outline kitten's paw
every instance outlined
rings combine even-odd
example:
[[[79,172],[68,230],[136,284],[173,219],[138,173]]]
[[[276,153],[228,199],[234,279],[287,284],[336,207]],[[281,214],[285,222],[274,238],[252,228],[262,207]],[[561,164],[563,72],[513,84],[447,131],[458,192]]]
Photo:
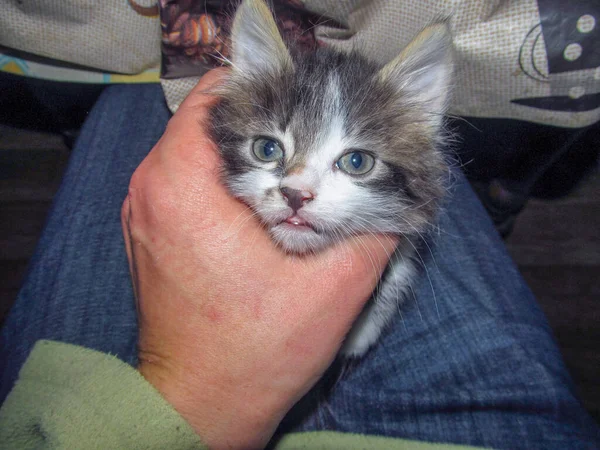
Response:
[[[346,358],[360,358],[365,355],[370,348],[376,343],[381,334],[383,326],[371,320],[368,320],[368,315],[359,318],[357,322],[353,327],[347,337],[340,351],[340,355]]]

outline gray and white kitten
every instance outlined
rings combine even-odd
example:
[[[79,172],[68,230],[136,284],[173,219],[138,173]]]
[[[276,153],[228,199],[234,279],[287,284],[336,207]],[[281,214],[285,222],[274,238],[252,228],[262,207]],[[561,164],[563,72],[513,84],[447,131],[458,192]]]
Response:
[[[394,316],[417,271],[415,258],[418,239],[434,220],[440,199],[444,193],[443,178],[447,170],[444,157],[439,149],[442,124],[452,72],[451,38],[445,23],[434,24],[424,29],[398,57],[381,68],[355,52],[345,54],[324,47],[308,54],[297,54],[285,46],[269,9],[262,0],[245,0],[237,9],[232,30],[232,71],[230,79],[222,89],[222,100],[212,113],[213,132],[224,161],[225,181],[232,194],[248,204],[258,215],[277,244],[287,252],[299,254],[316,251],[350,235],[374,233],[393,233],[401,236],[401,240],[378,288],[354,325],[341,351],[345,357],[361,357],[376,342],[385,327]]]

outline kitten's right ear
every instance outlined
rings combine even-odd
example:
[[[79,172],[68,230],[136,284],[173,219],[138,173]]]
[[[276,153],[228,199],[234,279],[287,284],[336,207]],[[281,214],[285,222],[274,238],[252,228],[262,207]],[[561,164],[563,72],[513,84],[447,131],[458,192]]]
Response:
[[[387,64],[378,74],[380,80],[390,82],[403,98],[412,99],[422,106],[426,112],[431,113],[430,120],[437,125],[447,106],[453,70],[453,52],[452,39],[449,28],[449,24],[447,20],[430,25],[422,30],[397,58]]]
[[[233,24],[231,37],[232,43],[232,61],[233,69],[241,74],[258,74],[280,70],[292,66],[292,59],[282,39],[270,9],[263,0],[244,0],[238,8],[236,12]]]

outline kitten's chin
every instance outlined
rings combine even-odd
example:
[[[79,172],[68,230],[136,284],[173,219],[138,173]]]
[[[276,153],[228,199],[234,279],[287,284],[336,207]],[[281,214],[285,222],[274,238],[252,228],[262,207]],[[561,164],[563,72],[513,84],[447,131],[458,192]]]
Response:
[[[330,239],[325,235],[318,233],[309,226],[298,226],[284,222],[272,227],[270,231],[273,240],[287,252],[300,254],[317,251],[325,247],[331,243]]]

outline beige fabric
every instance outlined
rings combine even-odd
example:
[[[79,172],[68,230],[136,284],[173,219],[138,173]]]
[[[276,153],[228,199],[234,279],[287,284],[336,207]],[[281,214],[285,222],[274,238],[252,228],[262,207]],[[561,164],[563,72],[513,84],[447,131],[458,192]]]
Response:
[[[198,82],[201,76],[196,77],[190,77],[179,79],[175,79],[171,80],[167,79],[161,79],[162,86],[167,102],[168,106],[171,111],[175,112],[188,94]]]
[[[42,1],[3,1],[0,10],[0,45],[46,57],[108,71],[133,74],[158,65],[160,61],[160,27],[158,15],[147,17],[135,11],[127,0],[46,0]],[[149,9],[156,4],[156,0],[136,0],[135,4]]]
[[[451,25],[456,52],[456,78],[450,113],[463,116],[518,119],[556,126],[577,127],[585,126],[600,120],[600,109],[584,112],[557,112],[513,104],[511,100],[521,98],[559,96],[577,96],[582,88],[588,93],[600,92],[600,68],[552,75],[547,82],[537,81],[526,76],[519,67],[519,50],[529,30],[541,21],[535,0],[510,1],[506,0],[405,0],[401,1],[383,0],[357,1],[303,0],[309,10],[325,14],[338,6],[336,19],[349,26],[349,31],[340,31],[325,25],[316,28],[317,37],[331,46],[342,49],[355,48],[382,64],[391,60],[412,38],[419,30],[436,17],[451,17]],[[548,68],[542,34],[533,56],[537,67]]]
[[[318,15],[332,19],[315,28],[317,38],[329,45],[341,49],[355,48],[381,64],[393,59],[421,28],[437,17],[450,17],[456,52],[456,77],[450,113],[463,116],[518,119],[544,124],[568,127],[586,126],[600,120],[600,108],[584,112],[560,112],[514,104],[511,100],[537,97],[564,96],[573,98],[600,92],[600,68],[548,75],[546,54],[542,34],[537,35],[535,42],[526,39],[530,30],[540,23],[537,0],[303,0],[304,6]],[[138,73],[160,62],[160,25],[158,16],[149,17],[140,13],[140,7],[147,10],[156,5],[156,0],[48,0],[41,2],[5,2],[0,10],[0,44],[35,54],[103,70],[124,73]],[[174,112],[197,80],[197,76],[184,79],[162,81],[168,105]],[[519,50],[522,46],[527,53],[527,63],[534,61],[536,67],[543,72],[543,80],[529,78],[519,67]],[[333,26],[333,20],[342,26],[338,28]]]

